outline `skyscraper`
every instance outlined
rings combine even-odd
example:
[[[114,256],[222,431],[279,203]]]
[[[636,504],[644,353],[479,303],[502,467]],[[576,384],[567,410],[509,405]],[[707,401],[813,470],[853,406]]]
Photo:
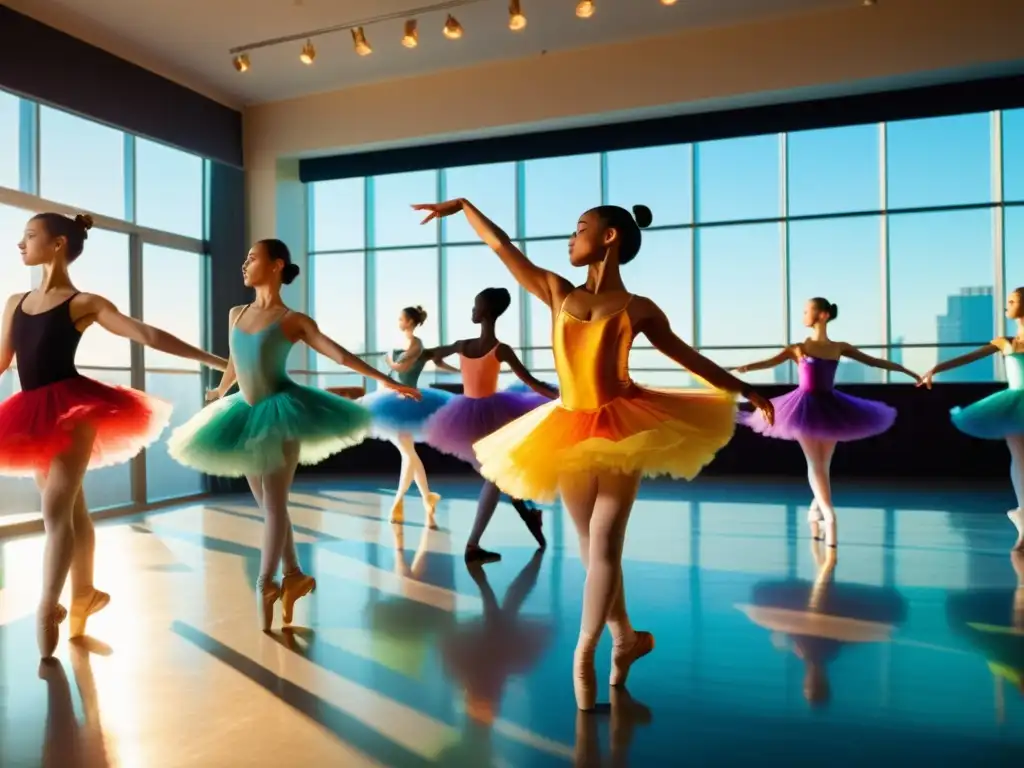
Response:
[[[937,343],[941,345],[962,345],[958,347],[939,346],[937,360],[941,363],[963,354],[968,351],[965,347],[982,344],[993,338],[994,300],[992,286],[961,289],[960,294],[947,296],[947,313],[937,317]],[[952,382],[993,381],[995,370],[995,357],[974,362],[943,374],[941,379]]]

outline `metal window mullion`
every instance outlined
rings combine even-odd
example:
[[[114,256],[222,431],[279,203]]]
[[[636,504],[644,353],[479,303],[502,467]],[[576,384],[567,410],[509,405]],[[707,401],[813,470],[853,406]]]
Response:
[[[791,281],[789,252],[790,240],[790,223],[788,219],[789,210],[788,133],[779,133],[780,210],[782,221],[779,232],[780,238],[780,248],[782,291],[784,336],[786,347],[792,342],[791,335]],[[792,367],[787,365],[787,377],[791,375]]]
[[[307,252],[305,274],[306,312],[312,317],[316,318],[317,310],[313,288],[315,284],[316,256],[316,242],[315,199],[316,183],[306,183],[304,187],[306,224],[307,222],[306,239]],[[317,354],[306,344],[304,367],[308,370],[316,370]],[[314,376],[312,382],[307,376],[307,384],[318,386]]]
[[[1004,199],[1002,114],[999,110],[991,113],[991,163],[992,197],[997,206],[992,209],[993,241],[994,295],[993,305],[995,336],[1003,336],[1007,331],[1001,296],[1005,296],[1006,286],[1005,263],[1005,216]],[[999,365],[998,356],[993,356],[993,378],[998,381],[1003,379],[1003,366]]]
[[[39,195],[39,107],[37,103],[23,99],[19,99],[19,190],[24,193],[32,195]]]
[[[883,122],[878,125],[879,135],[879,206],[882,213],[880,217],[880,233],[881,303],[884,359],[892,360],[892,341],[890,260],[889,256],[890,242],[888,204],[888,186],[887,123]],[[891,383],[891,372],[885,371],[883,375],[883,383]]]
[[[138,234],[131,234],[129,238],[129,313],[131,317],[140,321],[144,319],[143,270],[143,240]],[[131,460],[130,469],[131,496],[134,504],[141,505],[147,503],[146,470],[146,449]],[[145,351],[142,345],[132,341],[130,348],[130,384],[132,388],[142,391],[146,389],[145,360]]]
[[[364,179],[364,321],[364,354],[377,349],[376,329],[375,325],[376,315],[376,258],[373,248],[375,241],[374,178],[369,176]],[[366,380],[366,391],[371,391],[375,386],[374,379]]]
[[[515,181],[514,210],[515,222],[514,236],[518,241],[520,247],[526,254],[528,247],[525,241],[526,229],[526,169],[524,161],[515,161]],[[520,341],[524,365],[528,368],[532,368],[535,364],[534,347],[538,346],[533,336],[530,307],[530,297],[526,290],[520,285],[518,294],[520,310]]]
[[[692,142],[690,146],[691,160],[691,236],[691,300],[693,345],[698,349],[701,344],[700,321],[700,231],[698,223],[700,216],[699,193],[700,161],[699,145]]]
[[[137,223],[136,142],[134,135],[124,131],[123,136],[124,180],[124,220],[133,224]]]
[[[443,217],[438,220],[437,239],[437,262],[438,284],[437,294],[438,322],[438,335],[439,345],[449,343],[448,334],[448,288],[447,284],[448,272],[448,248],[446,244],[448,219]],[[447,169],[441,169],[437,171],[436,186],[436,200],[441,201],[447,200]]]

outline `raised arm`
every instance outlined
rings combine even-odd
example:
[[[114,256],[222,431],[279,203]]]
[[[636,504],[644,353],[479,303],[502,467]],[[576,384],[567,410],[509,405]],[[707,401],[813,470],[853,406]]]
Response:
[[[10,368],[14,358],[14,352],[12,334],[13,314],[24,294],[17,294],[9,297],[4,308],[2,322],[2,328],[0,328],[0,376]]]
[[[921,377],[900,364],[865,354],[855,347],[845,342],[840,342],[840,347],[841,355],[866,365],[877,368],[905,374],[915,380],[915,382],[920,382]]]
[[[774,420],[774,409],[770,401],[763,397],[747,384],[693,349],[674,333],[666,316],[654,303],[647,299],[640,299],[634,303],[639,309],[636,327],[637,332],[644,334],[654,347],[671,359],[709,383],[712,387],[739,394],[744,397],[762,412],[770,425]]]
[[[440,370],[456,373],[462,373],[459,369],[445,362],[444,358],[459,353],[461,341],[454,343],[424,350],[422,354],[436,366]]]
[[[422,223],[464,211],[467,221],[484,243],[496,253],[520,285],[550,307],[557,306],[573,288],[571,283],[558,275],[535,265],[514,245],[508,235],[467,200],[462,198],[441,203],[413,205],[413,209],[428,212]]]
[[[520,360],[510,346],[503,343],[498,345],[497,354],[498,359],[509,366],[519,379],[537,393],[550,399],[558,399],[559,393],[534,377]]]
[[[940,373],[960,367],[985,358],[1002,351],[1006,339],[998,338],[971,352],[938,364],[919,378],[918,386],[924,386],[931,389],[933,378]]]
[[[401,384],[391,379],[342,347],[322,332],[314,320],[303,314],[294,312],[290,313],[291,321],[297,332],[297,337],[315,351],[343,366],[347,367],[367,378],[372,378],[385,386],[413,399],[420,400],[422,396],[419,390]]]
[[[769,358],[756,362],[727,369],[739,373],[745,373],[753,371],[769,369],[776,367],[787,361],[796,359],[796,345],[792,345],[785,348],[775,355]]]
[[[179,357],[194,360],[217,370],[224,371],[227,367],[227,360],[202,350],[189,344],[167,332],[120,313],[114,304],[102,297],[94,294],[84,294],[84,303],[87,315],[95,316],[95,322],[111,333],[159,351]]]

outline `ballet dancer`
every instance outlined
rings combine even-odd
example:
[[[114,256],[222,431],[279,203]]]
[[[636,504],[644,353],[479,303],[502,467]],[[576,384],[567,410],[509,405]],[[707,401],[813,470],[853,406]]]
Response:
[[[281,299],[281,284],[290,284],[300,273],[285,243],[270,238],[253,244],[242,266],[244,284],[256,290],[255,302],[230,310],[230,353],[227,370],[218,388],[208,393],[208,400],[215,401],[173,432],[168,442],[169,454],[181,464],[214,476],[245,477],[265,520],[257,594],[258,621],[265,632],[272,626],[275,602],[281,599],[283,624],[291,624],[294,602],[316,589],[316,579],[302,572],[297,556],[287,502],[297,464],[311,465],[363,440],[372,422],[369,411],[354,402],[319,389],[298,385],[286,373],[287,358],[294,344],[300,341],[324,356],[413,399],[420,399],[419,391],[388,378],[326,336],[309,316],[290,310]],[[237,378],[240,392],[225,398]],[[283,559],[283,582],[274,581]]]
[[[1016,321],[1017,333],[1012,337],[1000,337],[969,353],[938,364],[922,376],[919,385],[930,389],[935,375],[954,369],[999,353],[1003,360],[1009,387],[964,408],[954,408],[951,412],[951,420],[957,429],[975,438],[1005,440],[1011,456],[1010,475],[1018,506],[1007,512],[1007,516],[1017,529],[1018,535],[1013,551],[1024,551],[1024,287],[1018,287],[1007,296],[1005,312],[1006,318]]]
[[[422,400],[418,401],[403,396],[391,390],[379,390],[357,401],[369,410],[373,419],[370,436],[392,442],[401,453],[402,463],[399,484],[390,514],[390,523],[397,524],[404,522],[404,498],[414,480],[422,498],[428,527],[436,529],[436,508],[441,496],[430,491],[424,466],[415,448],[415,441],[422,439],[422,429],[427,419],[453,398],[450,392],[432,388],[421,390]],[[421,306],[403,308],[398,319],[398,325],[406,339],[405,349],[397,349],[387,355],[385,361],[400,383],[415,388],[428,359],[421,341],[415,334],[415,329],[426,321],[427,313]]]
[[[576,701],[580,710],[593,710],[596,699],[595,649],[606,624],[613,638],[610,684],[623,685],[633,662],[652,651],[655,639],[649,632],[635,631],[627,615],[622,578],[622,550],[627,522],[643,476],[665,474],[692,480],[730,439],[735,429],[735,392],[744,395],[772,418],[772,404],[750,387],[691,348],[674,334],[664,313],[651,300],[628,293],[619,270],[640,252],[641,230],[653,221],[649,208],[635,206],[635,217],[619,206],[600,206],[583,213],[569,242],[569,262],[574,266],[587,268],[586,282],[580,287],[532,263],[500,229],[464,198],[441,203],[415,205],[414,209],[429,211],[423,222],[462,211],[481,239],[492,248],[521,285],[552,309],[553,347],[561,399],[540,407],[474,444],[482,475],[510,495],[547,502],[559,493],[577,528],[586,577],[580,634],[574,657],[573,678]],[[636,334],[644,334],[663,354],[726,393],[712,389],[665,392],[638,387],[628,376],[628,354]]]
[[[16,360],[21,390],[0,404],[0,474],[16,477],[34,477],[40,491],[45,532],[42,591],[37,616],[37,642],[42,659],[52,658],[59,638],[59,626],[69,614],[59,601],[70,570],[71,584],[70,636],[84,636],[87,618],[108,605],[111,596],[94,588],[95,533],[81,485],[87,470],[128,462],[158,437],[168,423],[172,406],[131,388],[108,385],[78,374],[74,354],[86,329],[95,324],[114,334],[161,351],[223,370],[227,361],[192,346],[165,332],[126,316],[104,297],[76,290],[68,268],[82,253],[93,219],[84,213],[73,218],[49,211],[30,218],[18,246],[25,265],[43,267],[43,280],[36,290],[11,296],[5,304],[0,343],[0,375]]]
[[[809,484],[813,494],[807,517],[812,537],[834,548],[837,544],[837,522],[831,494],[830,465],[837,442],[848,442],[878,435],[890,429],[896,417],[895,409],[883,403],[855,397],[835,390],[834,379],[840,359],[845,357],[872,367],[902,373],[918,381],[917,374],[896,363],[867,355],[848,343],[832,341],[827,335],[827,324],[838,317],[838,306],[823,297],[809,299],[804,308],[803,322],[812,332],[803,342],[787,346],[772,358],[734,368],[738,374],[773,368],[791,360],[796,362],[799,372],[798,388],[772,400],[775,411],[775,423],[769,423],[757,413],[740,412],[738,422],[768,437],[797,441],[805,454]]]
[[[496,322],[511,304],[511,295],[505,288],[487,288],[476,296],[471,319],[481,327],[480,337],[436,348],[432,351],[433,359],[440,362],[449,355],[459,354],[464,394],[455,397],[428,420],[425,427],[425,441],[437,450],[457,457],[477,468],[477,462],[472,447],[474,442],[558,395],[533,377],[508,345],[499,342],[495,333]],[[479,544],[497,506],[500,492],[492,482],[485,482],[478,499],[477,513],[465,550],[466,563],[500,561],[500,554],[483,549]],[[513,494],[512,504],[542,549],[546,546],[540,510],[534,509]],[[497,390],[501,363],[507,364],[522,382],[532,390],[528,393]]]

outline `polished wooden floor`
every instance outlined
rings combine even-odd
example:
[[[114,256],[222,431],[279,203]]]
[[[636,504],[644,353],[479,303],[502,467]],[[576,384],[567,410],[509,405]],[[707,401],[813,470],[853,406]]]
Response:
[[[838,487],[842,543],[834,571],[804,529],[808,492],[800,484],[730,481],[647,485],[634,511],[625,553],[625,579],[634,623],[657,634],[657,650],[634,667],[628,692],[617,693],[597,714],[577,715],[569,677],[584,578],[570,522],[557,507],[545,519],[551,546],[540,554],[510,506],[502,505],[483,543],[504,553],[503,562],[468,571],[460,554],[474,509],[474,482],[441,482],[440,532],[424,529],[418,499],[409,497],[404,532],[387,525],[390,479],[376,482],[298,485],[290,503],[301,560],[319,581],[319,591],[299,604],[292,631],[258,632],[253,595],[261,536],[260,514],[248,498],[229,498],[106,523],[98,527],[98,586],[113,593],[111,606],[93,620],[84,641],[61,643],[56,662],[40,665],[35,650],[33,611],[37,600],[42,541],[38,535],[0,542],[0,765],[7,766],[276,766],[371,766],[739,765],[742,759],[782,765],[858,765],[901,759],[929,765],[1022,765],[1024,732],[1024,562],[1009,555],[1014,533],[1003,513],[1011,501],[1005,488]],[[606,679],[608,640],[599,651],[599,678]]]

